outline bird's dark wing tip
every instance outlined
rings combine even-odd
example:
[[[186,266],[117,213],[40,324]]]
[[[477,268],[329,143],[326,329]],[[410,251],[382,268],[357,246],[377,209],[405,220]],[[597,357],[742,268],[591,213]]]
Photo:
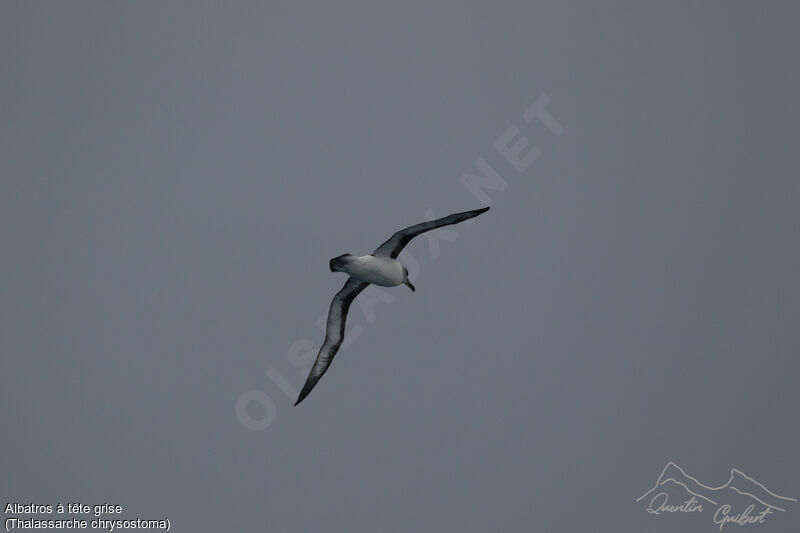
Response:
[[[307,394],[308,393],[304,394],[301,393],[296,401],[293,406],[295,406],[299,405],[307,395]]]
[[[294,406],[296,406],[303,401],[304,398],[308,395],[308,391],[307,391],[304,389],[300,394],[298,397],[298,398],[294,404]]]
[[[310,375],[305,384],[299,395],[297,400],[293,406],[296,406],[305,399],[317,383],[318,379],[314,379],[312,375]]]

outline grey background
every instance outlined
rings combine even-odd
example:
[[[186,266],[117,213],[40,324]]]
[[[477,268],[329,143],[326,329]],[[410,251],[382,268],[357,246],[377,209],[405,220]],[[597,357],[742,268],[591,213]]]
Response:
[[[633,500],[652,485],[669,459],[709,485],[722,484],[735,466],[784,496],[800,497],[798,357],[800,309],[798,235],[798,8],[790,2],[602,2],[423,2],[51,3],[7,2],[0,5],[0,349],[1,501],[121,503],[127,517],[170,518],[175,531],[717,531],[709,515],[651,517]],[[434,261],[423,238],[407,249],[420,264],[416,294],[403,287],[389,290],[395,301],[375,304],[372,324],[355,304],[351,323],[365,327],[300,408],[265,373],[271,367],[298,389],[306,376],[287,356],[294,341],[322,339],[316,323],[345,277],[327,272],[327,259],[344,252],[367,253],[397,228],[420,221],[429,207],[439,216],[480,205],[458,180],[482,156],[509,182],[505,192],[489,191],[494,208],[445,243]],[[516,174],[491,145],[512,124],[543,153],[524,174]],[[235,413],[237,397],[259,389],[275,403],[274,421],[263,432],[246,429]],[[520,114],[543,93],[566,132],[558,137]],[[751,531],[790,531],[800,524],[800,504],[794,509]]]

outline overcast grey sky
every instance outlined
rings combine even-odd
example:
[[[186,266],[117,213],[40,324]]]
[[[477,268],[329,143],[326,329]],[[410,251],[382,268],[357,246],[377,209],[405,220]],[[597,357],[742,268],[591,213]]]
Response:
[[[788,2],[343,2],[5,2],[0,7],[0,420],[0,501],[120,503],[127,517],[170,518],[174,531],[356,532],[719,531],[709,515],[651,516],[633,500],[652,486],[669,459],[708,485],[722,485],[736,467],[780,494],[800,499],[800,435],[797,420],[800,338],[798,104],[798,6]],[[402,226],[482,205],[460,180],[481,158],[508,183],[504,191],[485,190],[493,209],[439,244],[439,256],[423,237],[406,248],[418,267],[416,294],[403,287],[373,293],[373,304],[352,306],[351,325],[361,334],[344,347],[313,393],[297,408],[279,383],[301,388],[309,344],[323,340],[317,323],[346,277],[328,272],[328,259],[345,252],[366,254]],[[516,171],[492,145],[512,127],[541,153],[522,173]],[[742,531],[786,531],[800,525],[800,503]],[[251,401],[245,412],[269,427],[247,429],[235,406],[244,393],[275,404],[271,413]],[[543,94],[562,134],[522,115]]]

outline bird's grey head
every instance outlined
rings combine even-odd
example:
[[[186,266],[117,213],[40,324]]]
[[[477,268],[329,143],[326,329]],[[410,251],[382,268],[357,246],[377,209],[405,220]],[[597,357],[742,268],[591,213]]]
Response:
[[[329,264],[331,272],[343,271],[343,266],[352,261],[356,259],[354,255],[347,253],[345,253],[330,260]]]

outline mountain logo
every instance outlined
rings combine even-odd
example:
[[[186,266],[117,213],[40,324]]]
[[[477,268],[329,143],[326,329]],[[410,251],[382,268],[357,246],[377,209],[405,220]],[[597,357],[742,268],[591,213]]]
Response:
[[[687,473],[674,462],[670,461],[665,465],[654,486],[635,500],[644,504],[646,512],[653,515],[660,515],[676,513],[702,513],[708,510],[713,514],[712,520],[722,532],[724,525],[731,524],[742,526],[765,523],[770,515],[777,513],[784,513],[797,503],[797,499],[779,495],[768,489],[761,483],[737,469],[732,469],[728,481],[722,485],[715,487],[705,485]]]

